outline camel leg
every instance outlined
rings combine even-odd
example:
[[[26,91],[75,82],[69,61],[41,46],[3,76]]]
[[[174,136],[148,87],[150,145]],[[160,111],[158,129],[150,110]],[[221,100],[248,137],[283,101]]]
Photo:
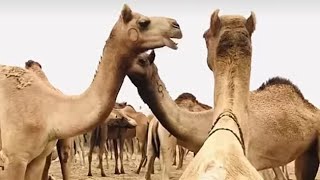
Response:
[[[161,179],[164,180],[168,180],[170,176],[169,174],[170,174],[172,166],[172,158],[173,158],[176,151],[177,141],[177,139],[173,136],[163,127],[159,123],[158,130],[158,135],[160,143],[160,154],[161,174]]]
[[[129,144],[128,139],[124,141],[124,149],[126,153],[126,161],[129,161],[129,146],[128,142]]]
[[[43,173],[44,167],[46,162],[46,158],[39,158],[35,159],[28,164],[24,180],[41,180]]]
[[[151,180],[151,174],[155,173],[151,171],[153,171],[154,170],[153,165],[154,167],[154,163],[156,156],[153,152],[152,154],[148,155],[147,168],[146,174],[145,175],[145,179],[147,180]]]
[[[92,160],[92,155],[94,147],[94,139],[93,141],[94,137],[93,136],[95,135],[93,135],[89,138],[91,138],[90,141],[90,148],[88,154],[88,166],[89,164],[88,171],[88,176],[92,176],[91,166]]]
[[[118,150],[117,139],[114,139],[113,142],[114,151],[115,161],[115,174],[120,174],[118,167]]]
[[[145,163],[147,159],[146,152],[146,144],[144,143],[145,144],[138,142],[141,147],[140,150],[141,148],[141,158],[140,163],[136,172],[138,174],[139,174],[143,165],[145,164],[147,163]]]
[[[82,162],[84,166],[85,164],[85,157],[84,142],[84,138],[81,134],[80,138],[81,138],[80,144],[80,148],[82,157]]]
[[[173,152],[173,160],[172,165],[177,165],[176,159],[177,157],[176,147],[174,148],[175,150]]]
[[[301,155],[295,160],[295,171],[296,179],[299,180],[314,180],[316,176],[318,170],[319,164],[319,160],[317,152],[317,148],[316,145],[313,145],[309,150],[305,152]]]
[[[177,169],[182,169],[183,163],[184,158],[185,150],[183,147],[179,146],[178,145],[179,153],[179,160],[178,164]]]
[[[105,141],[101,141],[103,142],[100,142],[99,149],[99,155],[98,153],[99,161],[99,166],[101,171],[101,175],[102,177],[106,177],[106,175],[103,168],[103,160],[104,146],[105,142],[104,144]]]
[[[160,147],[160,155],[161,173],[161,179],[164,180],[169,180],[169,176],[172,164],[170,163],[174,154],[174,153],[176,150],[176,145],[174,137],[169,137],[165,135],[167,134],[162,135],[159,131]],[[163,129],[163,130],[167,131],[164,129]],[[160,128],[159,129],[160,131]]]
[[[75,146],[75,153],[76,151],[75,155],[76,154],[79,156],[80,164],[81,165],[83,166],[84,164],[84,154],[81,152],[83,152],[83,148],[81,150],[81,147],[82,140],[80,139],[81,135],[76,137],[75,138],[74,142]],[[82,146],[83,147],[83,144]]]
[[[134,145],[134,138],[130,138],[129,140],[130,154],[130,159],[134,160],[135,159],[134,154],[135,154]]]
[[[110,147],[109,146],[110,152],[109,150],[110,154],[110,160],[113,160],[113,153],[112,152],[114,148],[114,145],[112,140],[109,141]]]
[[[121,174],[125,174],[123,163],[123,157],[124,143],[124,138],[122,137],[120,137],[120,159],[121,171],[120,169],[121,173]]]
[[[143,163],[142,167],[145,167],[147,163],[147,155]]]
[[[274,171],[273,173],[272,169],[263,169],[265,170],[260,170],[259,173],[263,178],[265,180],[277,180],[279,179],[275,179],[274,176]]]
[[[281,170],[280,167],[275,167],[277,168],[272,168],[274,173],[277,180],[287,180],[287,179],[284,174]]]
[[[137,152],[135,150],[135,144],[137,144],[137,142],[136,138],[132,138],[131,140],[130,138],[130,142],[132,149],[131,159],[134,160],[136,159],[136,154]]]
[[[68,180],[70,175],[70,165],[71,149],[71,143],[73,143],[73,138],[67,138],[69,139],[64,139],[58,140],[57,145],[57,150],[61,167],[62,177],[63,175],[63,180]]]
[[[42,176],[42,180],[48,180],[49,178],[49,171],[51,164],[52,153],[51,153],[47,156],[46,160]]]
[[[166,148],[162,148],[162,144],[160,148],[160,156],[161,172],[161,179],[164,180],[169,180],[170,166],[171,166],[170,162],[171,158],[169,157],[172,157],[170,152],[166,151],[169,149]]]
[[[8,165],[3,169],[5,170],[0,170],[0,179],[7,180],[23,180],[25,179],[25,175],[27,166],[27,160],[22,159],[17,157],[8,157]]]
[[[104,147],[106,148],[104,148],[106,163],[107,169],[109,169],[108,156],[108,151],[109,151],[107,146],[109,145],[107,145],[108,141],[107,140]]]
[[[290,178],[289,177],[288,168],[287,170],[287,165],[283,166],[282,165],[282,170],[285,174],[286,178],[289,180]]]
[[[105,152],[105,144],[107,140],[107,134],[108,132],[106,128],[101,127],[99,134],[100,132],[99,148],[99,152],[98,156],[99,160],[99,164],[101,172],[101,176],[104,177],[106,177],[106,175],[104,171],[103,162],[103,155]]]

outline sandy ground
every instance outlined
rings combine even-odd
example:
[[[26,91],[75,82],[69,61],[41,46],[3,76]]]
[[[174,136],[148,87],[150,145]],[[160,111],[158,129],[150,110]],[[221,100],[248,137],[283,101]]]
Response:
[[[124,167],[126,174],[118,175],[114,175],[114,160],[109,160],[109,168],[108,170],[104,161],[105,172],[108,177],[100,177],[100,169],[97,168],[98,162],[95,153],[93,156],[92,177],[87,177],[88,169],[87,156],[86,158],[86,162],[85,166],[81,166],[79,162],[72,164],[71,179],[74,180],[114,180],[112,179],[119,180],[139,180],[144,179],[145,171],[146,173],[146,168],[142,168],[142,169],[139,175],[135,173],[140,156],[136,156],[136,160],[131,159],[128,161],[126,160],[126,156],[124,156]],[[182,170],[176,170],[176,166],[173,166],[172,174],[170,179],[174,180],[178,180],[181,175],[187,164],[191,161],[192,157],[191,153],[189,153],[184,161],[184,165]],[[56,180],[62,180],[59,162],[54,160],[50,169],[50,175],[53,175]],[[155,164],[155,173],[150,177],[154,180],[160,180],[160,173],[159,175],[160,167],[159,161],[160,160],[156,159]],[[293,163],[290,163],[288,168],[290,176],[290,179],[294,179],[294,168]],[[316,180],[320,180],[320,175],[319,171]]]

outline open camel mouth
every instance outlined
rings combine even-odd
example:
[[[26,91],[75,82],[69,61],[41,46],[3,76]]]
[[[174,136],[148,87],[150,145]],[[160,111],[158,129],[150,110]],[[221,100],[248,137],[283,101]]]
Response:
[[[181,38],[177,38],[173,37],[175,38],[165,38],[164,41],[165,46],[169,47],[170,48],[175,50],[178,49],[178,43],[177,43],[171,39],[179,39]]]

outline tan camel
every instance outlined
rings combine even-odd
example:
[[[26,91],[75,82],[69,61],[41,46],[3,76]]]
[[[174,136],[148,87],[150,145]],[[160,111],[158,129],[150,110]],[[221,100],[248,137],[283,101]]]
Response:
[[[298,87],[288,80],[280,77],[276,77],[270,79],[255,91],[251,91],[249,98],[249,124],[252,136],[251,142],[247,146],[247,157],[257,170],[261,170],[284,165],[296,159],[295,163],[296,167],[295,173],[298,180],[305,179],[313,179],[316,175],[318,167],[317,152],[317,132],[320,116],[319,110],[304,98]],[[213,110],[209,110],[202,112],[189,112],[177,106],[170,96],[159,76],[157,68],[154,62],[154,57],[143,55],[136,59],[135,63],[130,69],[128,75],[130,79],[137,88],[140,96],[149,107],[162,124],[169,132],[180,140],[182,145],[193,152],[197,152],[203,144],[207,137],[212,123]]]
[[[56,146],[60,163],[63,180],[67,180],[69,179],[70,171],[70,163],[71,149],[73,141],[73,138],[69,138],[65,139],[59,139]],[[57,92],[62,94],[62,92],[58,89],[53,86],[49,81],[47,77],[43,71],[40,63],[32,60],[27,60],[29,61],[25,62],[25,67],[26,69],[31,71],[37,75],[46,85]],[[42,176],[42,180],[46,180],[50,179],[49,175],[49,171],[51,164],[52,154],[51,152],[49,156],[47,156]]]
[[[85,142],[84,137],[83,135],[79,135],[73,138],[74,139],[72,152],[73,154],[74,161],[77,162],[78,158],[80,162],[80,165],[85,165],[85,153],[84,144]]]
[[[88,89],[83,94],[75,96],[68,96],[62,95],[48,87],[42,80],[32,73],[22,68],[3,65],[0,66],[0,99],[2,106],[0,113],[1,139],[2,148],[0,152],[2,159],[6,162],[2,162],[4,171],[0,171],[0,179],[13,180],[34,179],[40,179],[41,177],[46,157],[50,154],[58,139],[64,139],[85,133],[104,121],[110,113],[114,105],[118,93],[128,69],[136,56],[144,51],[165,46],[176,49],[178,45],[170,38],[182,38],[182,33],[177,22],[173,19],[162,17],[148,17],[132,11],[127,5],[124,5],[120,17],[111,31],[109,39],[106,42],[96,76]],[[33,101],[27,101],[31,96]]]
[[[105,145],[107,141],[108,138],[114,140],[115,158],[115,174],[121,174],[119,173],[118,164],[118,147],[116,142],[118,138],[119,140],[120,138],[120,155],[121,169],[121,173],[124,173],[123,164],[123,142],[124,138],[123,134],[125,134],[126,129],[129,128],[133,128],[137,126],[137,124],[134,119],[124,117],[118,110],[119,109],[113,109],[113,110],[109,116],[104,123],[96,127],[91,134],[90,141],[90,147],[88,155],[89,168],[88,172],[88,176],[92,176],[91,168],[92,158],[92,154],[95,146],[99,146],[99,155],[98,153],[99,161],[99,166],[101,171],[101,175],[102,177],[106,177],[103,166],[103,159],[102,157],[105,152]],[[107,161],[107,165],[108,163],[108,159],[106,159]]]
[[[213,125],[205,142],[191,162],[190,162],[180,178],[181,180],[186,179],[226,179],[250,179],[252,180],[263,179],[262,177],[245,156],[247,147],[244,140],[244,134],[246,134],[245,138],[250,138],[246,124],[249,119],[248,107],[249,97],[249,90],[251,66],[251,56],[252,52],[251,41],[251,36],[255,29],[255,16],[252,12],[248,20],[241,16],[218,16],[219,9],[212,14],[210,28],[204,35],[207,42],[208,54],[208,61],[211,61],[214,78],[214,104]]]
[[[180,141],[170,134],[159,122],[155,116],[150,124],[148,135],[148,153],[147,171],[145,177],[147,180],[151,180],[151,174],[154,168],[154,162],[156,157],[160,158],[161,170],[161,178],[162,180],[166,179],[170,179],[171,165],[171,161],[174,156],[176,149],[176,145],[180,143]],[[206,110],[212,108],[210,106],[203,104],[198,101],[195,96],[189,93],[183,93],[178,96],[175,102],[179,107],[187,110],[192,112],[196,112]],[[179,152],[180,157],[179,158],[179,163],[177,169],[182,168],[182,164],[183,158],[184,153]]]
[[[136,130],[136,136],[135,136],[138,142],[138,149],[140,150],[141,156],[140,162],[137,170],[136,171],[137,174],[139,174],[142,167],[145,162],[146,162],[147,158],[146,152],[147,148],[148,121],[149,121],[148,117],[141,112],[136,111],[133,107],[125,102],[121,105],[123,106],[118,108],[121,108],[119,109],[125,117],[134,119],[137,123]]]

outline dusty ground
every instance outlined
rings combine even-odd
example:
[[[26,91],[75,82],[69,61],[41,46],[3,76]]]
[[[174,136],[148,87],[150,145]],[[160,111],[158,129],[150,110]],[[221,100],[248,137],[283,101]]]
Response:
[[[142,168],[141,172],[139,175],[134,172],[136,169],[138,162],[138,160],[132,160],[126,161],[126,158],[124,158],[124,166],[126,174],[118,175],[114,175],[114,160],[109,160],[109,169],[106,169],[106,164],[104,164],[105,170],[107,177],[100,177],[100,169],[97,168],[98,162],[95,155],[93,155],[93,164],[92,169],[93,177],[87,177],[88,169],[87,156],[86,159],[86,165],[82,166],[78,163],[74,163],[72,166],[71,179],[74,180],[111,180],[115,179],[122,180],[139,180],[144,179],[144,175],[146,171],[146,168]],[[58,180],[62,180],[59,162],[58,161],[54,161],[51,166],[50,173],[52,175]],[[160,178],[159,172],[160,168],[159,160],[156,158],[155,165],[155,174],[151,175],[153,180],[159,180]],[[181,175],[183,170],[176,170],[174,165],[172,173],[172,180],[178,180]],[[290,179],[294,179],[294,167],[292,162],[289,166]],[[183,169],[185,168],[188,163],[193,158],[190,152],[184,162]],[[319,171],[316,180],[320,180],[320,175]],[[140,158],[138,155],[136,159]],[[136,165],[135,162],[133,162],[136,161]]]

